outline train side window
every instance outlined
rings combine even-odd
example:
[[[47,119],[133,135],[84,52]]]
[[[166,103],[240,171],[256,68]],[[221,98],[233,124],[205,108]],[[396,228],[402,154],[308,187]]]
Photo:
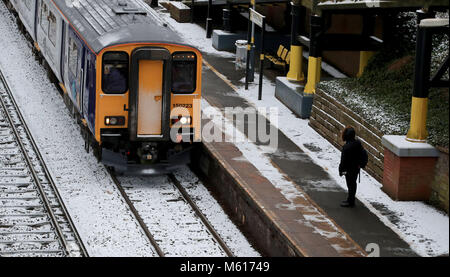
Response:
[[[196,87],[196,77],[197,61],[195,53],[185,52],[173,53],[172,70],[172,93],[183,93],[187,94],[195,92]]]
[[[48,17],[48,9],[47,4],[42,1],[41,4],[40,22],[40,24],[44,32],[47,33],[48,29],[48,22],[49,24]]]
[[[125,93],[128,89],[129,62],[129,55],[125,52],[106,52],[103,56],[102,79],[102,89],[104,93],[109,94],[121,94]]]
[[[55,15],[50,11],[48,16],[49,26],[48,36],[50,41],[51,41],[54,46],[56,45],[57,27],[57,21]]]
[[[68,65],[69,69],[75,77],[79,75],[77,73],[78,59],[78,48],[75,42],[71,37],[69,40],[69,46]]]

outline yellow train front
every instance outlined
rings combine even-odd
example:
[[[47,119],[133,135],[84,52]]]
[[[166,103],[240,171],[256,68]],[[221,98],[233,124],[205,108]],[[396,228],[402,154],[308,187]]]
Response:
[[[200,112],[202,55],[196,48],[185,44],[178,34],[172,30],[142,0],[98,1],[36,0],[25,1],[8,0],[18,14],[21,22],[33,40],[36,49],[46,64],[46,68],[54,74],[64,92],[64,99],[80,122],[88,145],[93,145],[95,152],[104,164],[122,172],[133,173],[151,173],[166,172],[178,165],[189,163],[189,152],[193,142],[200,139]]]
[[[201,53],[194,48],[173,44],[143,44],[139,43],[113,46],[102,51],[97,60],[97,86],[96,139],[101,147],[102,162],[106,165],[128,173],[159,173],[169,171],[175,167],[189,162],[192,143],[200,139],[201,59]]]

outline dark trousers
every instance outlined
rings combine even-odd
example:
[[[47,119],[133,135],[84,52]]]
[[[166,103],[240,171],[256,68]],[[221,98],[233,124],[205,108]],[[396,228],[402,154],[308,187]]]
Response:
[[[345,176],[348,189],[348,196],[347,201],[350,205],[354,205],[355,203],[355,197],[357,189],[357,183],[358,173],[360,172],[348,172]]]

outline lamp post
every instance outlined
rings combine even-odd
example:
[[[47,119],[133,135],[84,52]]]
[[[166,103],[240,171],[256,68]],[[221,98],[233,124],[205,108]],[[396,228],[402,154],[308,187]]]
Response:
[[[208,8],[207,12],[206,27],[206,38],[211,38],[212,32],[212,21],[211,14],[212,4],[212,0],[208,0]]]

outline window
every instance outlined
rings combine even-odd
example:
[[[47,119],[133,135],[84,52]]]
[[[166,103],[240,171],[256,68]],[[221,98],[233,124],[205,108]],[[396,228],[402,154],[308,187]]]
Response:
[[[49,22],[48,19],[48,9],[47,4],[44,3],[44,1],[42,1],[41,4],[40,22],[40,24],[44,32],[47,33],[48,29]]]
[[[196,88],[196,64],[197,62],[195,53],[176,53],[173,55],[172,72],[172,93],[193,93]]]
[[[48,16],[49,26],[48,36],[50,41],[51,41],[54,46],[56,45],[57,27],[57,21],[55,15],[50,11]]]
[[[75,42],[72,38],[69,38],[69,46],[68,65],[69,69],[75,77],[79,75],[77,73],[78,61],[78,47]]]
[[[103,55],[102,82],[102,89],[104,93],[109,94],[121,94],[125,93],[128,89],[129,62],[129,57],[127,53],[123,52],[107,52]]]

